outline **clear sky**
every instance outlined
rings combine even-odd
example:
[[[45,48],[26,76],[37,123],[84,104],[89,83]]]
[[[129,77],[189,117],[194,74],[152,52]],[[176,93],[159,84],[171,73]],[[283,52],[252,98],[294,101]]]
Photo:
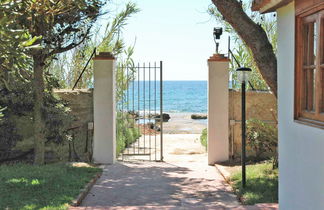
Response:
[[[217,26],[216,21],[207,14],[207,7],[211,4],[211,0],[132,0],[137,4],[141,11],[130,19],[123,34],[125,41],[128,45],[132,45],[136,38],[136,43],[134,60],[141,62],[153,62],[162,60],[164,63],[164,80],[207,80],[207,59],[215,52],[215,46],[212,35],[213,27]],[[227,52],[227,35],[223,35],[221,46],[223,52]],[[127,2],[128,1],[120,0],[119,6],[123,6],[121,2]]]

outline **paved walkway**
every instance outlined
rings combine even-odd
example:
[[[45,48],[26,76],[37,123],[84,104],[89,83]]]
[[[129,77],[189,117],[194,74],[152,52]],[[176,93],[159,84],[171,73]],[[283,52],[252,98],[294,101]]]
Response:
[[[124,162],[106,166],[103,175],[97,182],[83,202],[81,207],[72,209],[178,209],[262,209],[264,208],[246,207],[240,206],[235,196],[219,172],[213,167],[207,165],[207,156],[200,144],[199,139],[199,135],[191,134],[179,135],[165,135],[165,162]]]

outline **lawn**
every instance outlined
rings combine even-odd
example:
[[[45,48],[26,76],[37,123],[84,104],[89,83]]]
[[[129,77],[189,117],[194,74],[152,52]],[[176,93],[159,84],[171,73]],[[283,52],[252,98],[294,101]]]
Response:
[[[92,167],[74,167],[63,164],[54,164],[39,166],[17,164],[19,165],[7,166],[0,166],[0,209],[67,209],[69,202],[76,198],[80,191],[95,175],[101,171],[101,169]]]
[[[246,188],[243,190],[241,187],[241,172],[236,172],[231,175],[230,181],[233,187],[240,198],[241,202],[244,204],[250,205],[258,203],[278,203],[278,169],[272,170],[272,164],[268,162],[264,163],[256,164],[247,166],[246,172],[247,179],[246,184]]]

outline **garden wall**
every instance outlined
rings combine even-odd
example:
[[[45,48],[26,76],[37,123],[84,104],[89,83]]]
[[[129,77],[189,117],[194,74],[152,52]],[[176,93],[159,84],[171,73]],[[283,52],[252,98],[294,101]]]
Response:
[[[265,91],[247,91],[246,96],[246,119],[256,119],[261,120],[267,123],[276,124],[277,108],[277,102],[276,98],[272,93]],[[234,90],[230,90],[229,95],[229,122],[230,130],[229,134],[230,156],[234,158],[240,157],[241,153],[241,92]],[[251,149],[247,148],[247,154],[252,155]]]
[[[72,114],[78,119],[74,122],[74,126],[82,126],[88,123],[89,122],[93,122],[93,90],[91,89],[81,89],[75,90],[65,89],[61,89],[59,90],[55,90],[54,93],[62,99],[68,102],[68,105],[71,110],[71,114]]]
[[[60,90],[55,90],[54,93],[60,98],[67,102],[68,106],[71,110],[71,114],[75,117],[74,121],[69,132],[73,141],[73,145],[72,143],[69,144],[69,148],[72,153],[71,155],[69,151],[70,158],[65,155],[64,159],[68,159],[86,161],[91,161],[92,154],[92,150],[93,130],[89,124],[93,122],[93,90],[89,89],[69,90],[62,89]]]
[[[71,110],[71,114],[76,117],[76,118],[72,126],[71,134],[73,134],[74,144],[75,150],[77,154],[82,161],[89,161],[92,154],[92,142],[93,134],[91,129],[88,129],[88,123],[93,121],[93,89],[70,90],[66,90],[54,90],[55,94],[68,103],[68,106]],[[277,116],[277,101],[274,95],[269,92],[263,91],[247,91],[246,96],[246,119],[257,119],[272,124],[276,124],[275,116]],[[241,153],[241,91],[230,90],[229,95],[229,123],[230,127],[229,131],[229,152],[230,156],[235,158],[240,157]],[[247,149],[248,155],[252,154],[251,150]]]

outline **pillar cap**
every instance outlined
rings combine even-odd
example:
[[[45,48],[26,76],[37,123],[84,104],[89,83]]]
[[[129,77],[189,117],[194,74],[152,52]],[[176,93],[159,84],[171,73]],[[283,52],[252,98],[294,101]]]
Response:
[[[224,54],[213,54],[213,56],[211,56],[208,60],[208,62],[228,62],[230,61],[229,58],[225,57]]]
[[[114,55],[110,52],[100,52],[98,56],[97,54],[93,59],[94,60],[115,60],[115,59]]]

